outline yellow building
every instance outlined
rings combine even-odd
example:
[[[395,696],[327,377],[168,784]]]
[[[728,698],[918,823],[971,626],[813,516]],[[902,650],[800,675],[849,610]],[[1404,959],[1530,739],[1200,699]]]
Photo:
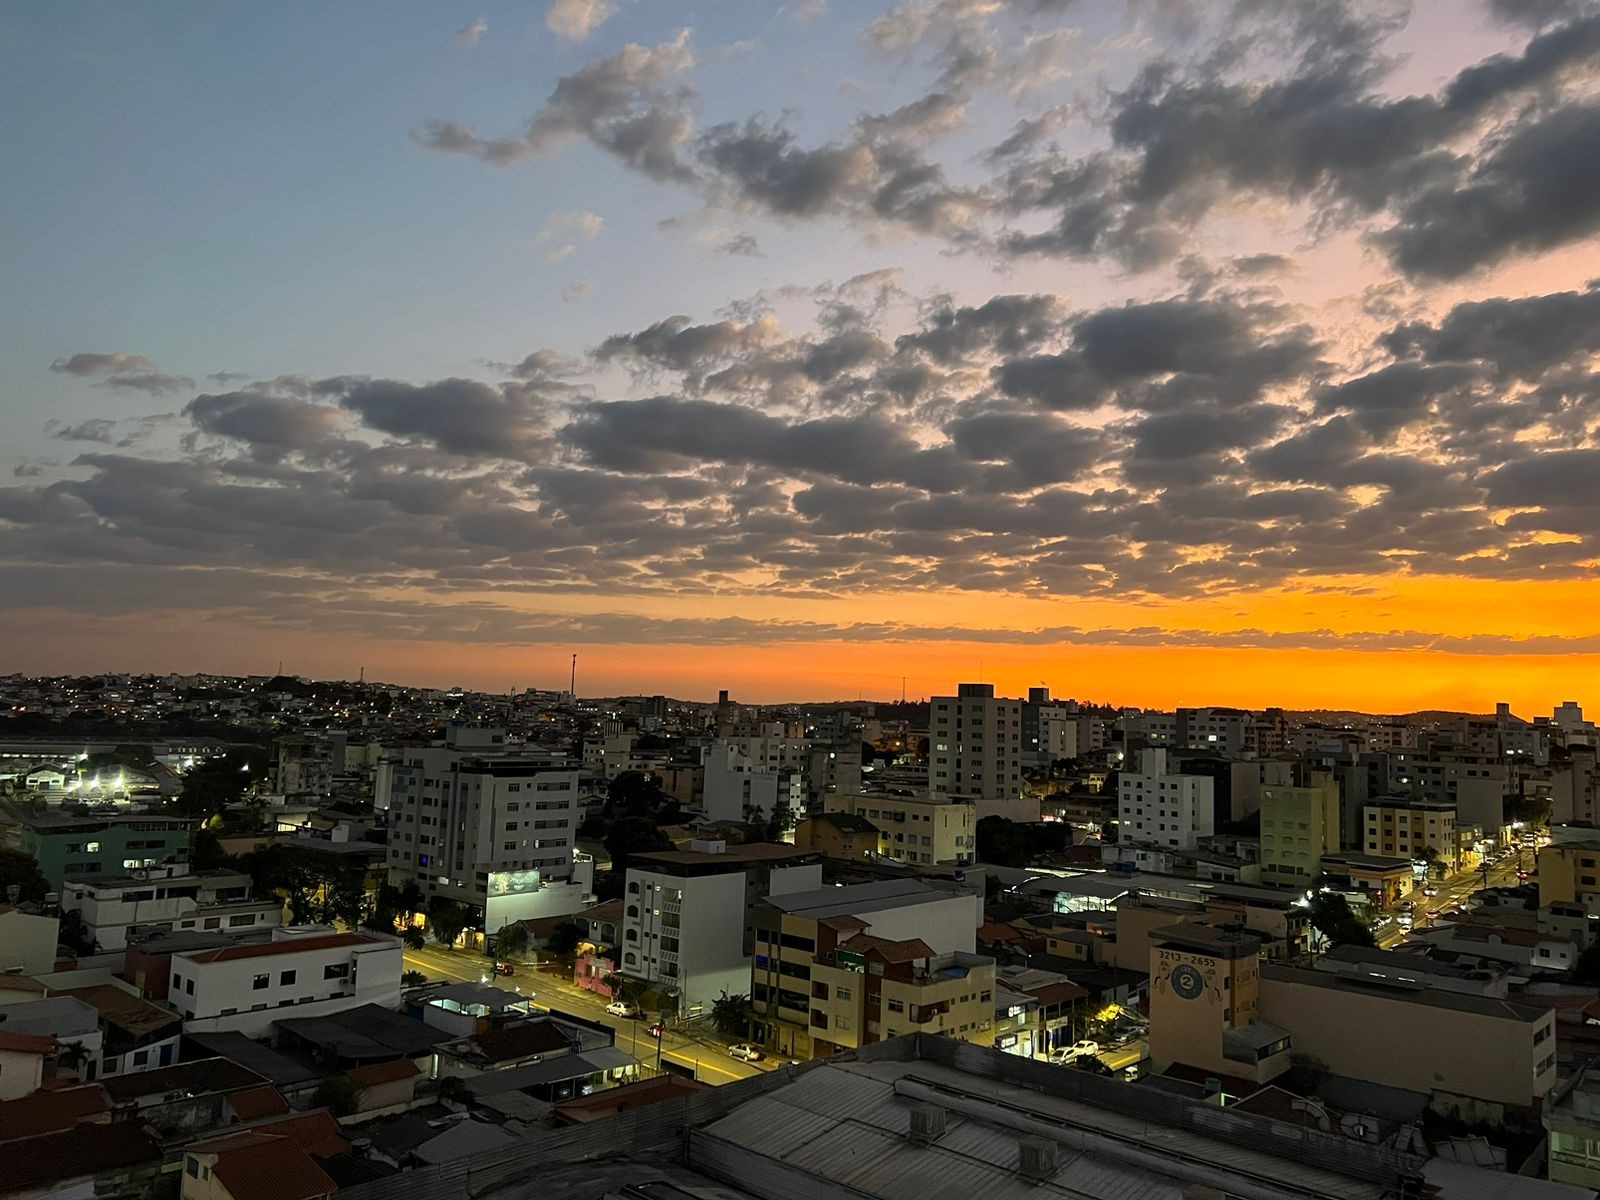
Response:
[[[795,829],[795,845],[797,849],[814,852],[835,860],[857,860],[877,857],[881,851],[881,835],[877,825],[866,818],[847,812],[825,812],[800,822]]]
[[[1264,786],[1261,790],[1261,882],[1306,888],[1318,874],[1322,857],[1339,849],[1341,821],[1340,788],[1332,772],[1311,772],[1310,786]]]
[[[977,808],[970,799],[954,799],[945,796],[931,797],[924,793],[901,795],[836,793],[823,797],[827,811],[849,813],[869,819],[879,830],[881,854],[898,862],[921,865],[942,864],[966,865],[975,861]]]
[[[1386,797],[1369,802],[1364,809],[1364,853],[1371,856],[1401,857],[1419,860],[1425,856],[1423,847],[1431,847],[1438,862],[1454,872],[1464,866],[1457,830],[1456,808],[1452,802],[1419,798]]]
[[[1260,938],[1242,931],[1186,922],[1157,929],[1151,933],[1149,1051],[1153,1069],[1159,1072],[1174,1064],[1263,1083],[1289,1069],[1291,1037],[1286,1029],[1259,1019]]]
[[[1538,878],[1540,906],[1546,908],[1555,903],[1580,904],[1590,916],[1600,915],[1600,841],[1589,840],[1547,845],[1538,851]]]

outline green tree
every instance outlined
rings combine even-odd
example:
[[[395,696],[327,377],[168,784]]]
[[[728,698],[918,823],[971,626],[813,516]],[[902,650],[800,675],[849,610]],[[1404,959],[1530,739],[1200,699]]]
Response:
[[[317,1088],[313,1097],[313,1103],[316,1107],[327,1108],[336,1117],[346,1117],[356,1112],[359,1104],[360,1092],[356,1085],[344,1074],[327,1077]]]
[[[51,889],[37,861],[33,856],[10,847],[0,846],[0,903],[9,903],[9,888],[14,885],[20,889],[18,899],[24,902],[41,902]]]
[[[625,873],[629,858],[635,854],[672,849],[672,843],[651,820],[638,817],[626,817],[615,822],[607,834],[604,843],[612,862],[612,872],[620,874]]]
[[[1027,843],[1024,833],[1014,822],[999,816],[989,816],[979,820],[975,828],[977,861],[1000,866],[1021,867],[1025,865]]]
[[[267,751],[261,747],[234,748],[221,756],[199,762],[184,772],[182,791],[178,799],[178,810],[185,816],[207,818],[220,812],[229,805],[238,801],[251,786],[266,777],[270,762]]]
[[[1417,858],[1426,864],[1426,873],[1435,877],[1443,875],[1443,867],[1438,849],[1431,844],[1424,844],[1417,849]]]
[[[427,978],[421,971],[413,970],[402,971],[400,980],[403,987],[414,987],[421,986],[427,983]]]
[[[713,1027],[720,1033],[731,1036],[741,1035],[745,1032],[749,1009],[749,997],[743,994],[731,995],[724,989],[717,999],[713,1001],[712,1014]]]
[[[430,930],[437,942],[443,945],[452,945],[465,927],[468,915],[466,907],[460,903],[439,897],[435,897],[430,904],[428,911],[428,921]]]
[[[638,771],[625,771],[616,776],[608,785],[605,809],[607,815],[622,816],[638,816],[649,815],[663,803],[664,796],[655,777]]]
[[[1309,905],[1309,920],[1314,929],[1333,945],[1375,946],[1376,942],[1369,928],[1356,917],[1344,895],[1332,890],[1315,890]]]
[[[585,936],[583,927],[576,922],[562,922],[552,929],[546,940],[545,949],[553,955],[564,958],[574,955],[578,946]]]
[[[472,1094],[463,1077],[453,1076],[447,1076],[440,1080],[438,1088],[438,1095],[443,1100],[464,1104],[470,1101]]]
[[[496,954],[498,958],[505,959],[522,956],[528,951],[530,939],[527,928],[520,922],[511,922],[501,928],[496,935]]]

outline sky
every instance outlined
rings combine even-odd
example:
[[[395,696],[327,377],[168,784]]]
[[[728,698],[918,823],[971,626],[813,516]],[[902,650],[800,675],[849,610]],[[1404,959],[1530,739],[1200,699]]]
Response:
[[[0,581],[0,672],[267,671],[503,690],[563,686],[574,653],[584,694],[733,695],[748,702],[928,696],[972,680],[1114,704],[1488,710],[1503,699],[1527,717],[1600,694],[1600,9],[1581,0],[1333,3],[1017,0],[454,3],[162,3],[7,5],[0,17]]]

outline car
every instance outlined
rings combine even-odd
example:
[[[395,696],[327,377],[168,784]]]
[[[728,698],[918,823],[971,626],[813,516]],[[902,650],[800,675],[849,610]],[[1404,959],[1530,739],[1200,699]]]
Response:
[[[492,972],[498,976],[513,976],[515,972],[513,965],[508,962],[497,961],[493,965]]]
[[[628,1019],[637,1019],[640,1015],[640,1010],[637,1005],[624,1000],[619,999],[613,1001],[606,1006],[606,1012],[611,1015]]]
[[[1050,1062],[1058,1065],[1072,1062],[1080,1058],[1098,1056],[1101,1052],[1101,1046],[1097,1041],[1084,1039],[1076,1042],[1069,1047],[1059,1047],[1051,1051],[1049,1057]]]
[[[757,1047],[744,1043],[731,1045],[728,1049],[729,1055],[744,1062],[758,1062],[765,1058],[764,1052]]]
[[[1530,873],[1525,870],[1518,870],[1516,874],[1519,881],[1527,881],[1530,877]]]
[[[659,1040],[663,1037],[664,1031],[664,1025],[658,1021],[649,1026],[648,1031],[649,1036],[655,1039]]]
[[[1438,893],[1438,888],[1432,885],[1424,886],[1423,893],[1425,897],[1435,897]]]
[[[1427,918],[1431,921],[1439,919],[1444,914],[1444,910],[1436,909],[1432,909],[1427,912]]]

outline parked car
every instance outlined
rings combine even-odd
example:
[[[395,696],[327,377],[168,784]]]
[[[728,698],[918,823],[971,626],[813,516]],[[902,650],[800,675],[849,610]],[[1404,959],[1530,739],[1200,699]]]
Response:
[[[1051,1051],[1048,1057],[1049,1062],[1059,1065],[1069,1063],[1081,1057],[1091,1057],[1098,1056],[1101,1052],[1101,1047],[1098,1042],[1086,1039],[1075,1042],[1071,1047],[1059,1047]]]
[[[513,976],[515,972],[513,965],[508,962],[496,961],[493,965],[493,974],[500,976]]]
[[[729,1046],[728,1053],[733,1057],[742,1061],[749,1062],[761,1061],[765,1056],[763,1051],[753,1045],[742,1043]]]
[[[664,1033],[664,1025],[658,1021],[649,1026],[648,1032],[651,1037],[658,1040],[662,1038]]]
[[[611,1015],[627,1019],[637,1019],[642,1012],[637,1005],[624,1000],[619,999],[613,1001],[606,1006],[606,1012]]]

